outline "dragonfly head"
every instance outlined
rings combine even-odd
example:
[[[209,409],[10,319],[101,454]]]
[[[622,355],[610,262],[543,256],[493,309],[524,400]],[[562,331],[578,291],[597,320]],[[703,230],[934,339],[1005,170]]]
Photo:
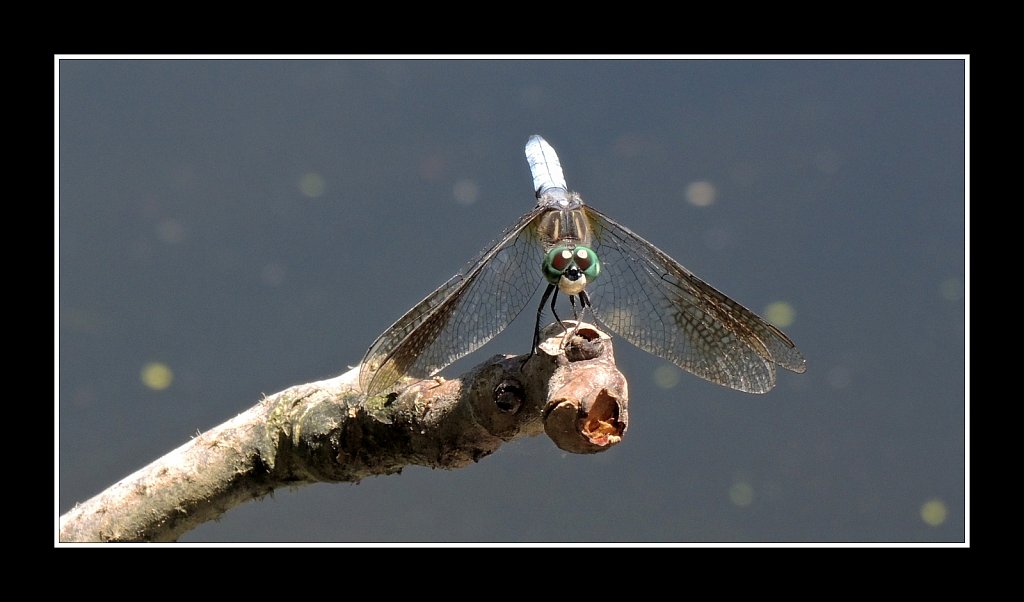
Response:
[[[596,279],[600,273],[601,267],[596,253],[588,247],[573,245],[558,245],[548,252],[543,262],[542,267],[545,277],[550,284],[557,285],[562,292],[569,295],[576,295],[583,291],[588,284]]]

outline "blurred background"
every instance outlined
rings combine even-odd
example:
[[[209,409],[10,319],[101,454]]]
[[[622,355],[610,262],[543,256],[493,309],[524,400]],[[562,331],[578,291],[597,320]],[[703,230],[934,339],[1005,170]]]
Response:
[[[630,427],[623,444],[597,456],[566,455],[544,436],[510,444],[467,469],[444,472],[409,466],[401,475],[302,487],[243,505],[181,538],[185,542],[953,542],[965,539],[965,64],[958,60],[64,60],[59,61],[57,512],[62,513],[161,455],[287,386],[334,376],[356,364],[375,337],[533,206],[532,179],[522,150],[529,134],[542,134],[558,152],[569,184],[591,205],[636,231],[732,298],[781,325],[808,359],[805,375],[780,371],[777,388],[761,397],[707,383],[617,339],[615,356],[631,387]],[[497,353],[526,353],[532,337],[532,309],[487,346],[442,373],[450,376]]]

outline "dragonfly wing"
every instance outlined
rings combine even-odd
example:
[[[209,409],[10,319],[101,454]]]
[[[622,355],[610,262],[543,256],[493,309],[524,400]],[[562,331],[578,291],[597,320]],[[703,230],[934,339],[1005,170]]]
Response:
[[[499,333],[521,312],[540,284],[540,268],[543,257],[543,250],[530,226],[536,217],[550,209],[537,207],[510,227],[489,247],[468,263],[466,267],[413,307],[372,344],[362,362],[360,372],[360,387],[369,397],[388,391],[404,376],[428,378],[456,360],[479,348]]]
[[[589,206],[584,206],[594,237],[593,247],[602,264],[602,276],[588,286],[597,318],[611,330],[642,349],[669,360],[686,370],[709,381],[743,391],[765,393],[775,385],[775,365],[796,372],[805,371],[805,360],[793,342],[777,328],[706,283],[652,244]]]

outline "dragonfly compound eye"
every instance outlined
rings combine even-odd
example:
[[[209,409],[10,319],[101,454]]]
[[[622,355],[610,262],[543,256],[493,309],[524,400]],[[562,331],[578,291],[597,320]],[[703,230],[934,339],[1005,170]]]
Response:
[[[546,279],[552,284],[557,284],[564,272],[574,266],[574,255],[572,250],[566,246],[562,245],[554,248],[549,251],[546,256],[542,266]]]
[[[595,252],[588,247],[580,246],[575,248],[574,262],[579,269],[584,273],[589,283],[597,278],[600,273],[600,262]]]

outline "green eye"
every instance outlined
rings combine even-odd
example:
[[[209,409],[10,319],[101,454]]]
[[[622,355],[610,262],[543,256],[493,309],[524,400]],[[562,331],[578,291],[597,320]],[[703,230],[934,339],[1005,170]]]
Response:
[[[580,246],[575,248],[574,262],[584,273],[590,283],[600,275],[600,262],[595,252],[588,247]]]
[[[595,252],[588,247],[582,246],[571,247],[566,245],[561,245],[555,247],[548,252],[543,262],[542,267],[545,277],[549,283],[557,285],[564,274],[574,268],[586,276],[588,282],[592,282],[600,274],[600,262]]]
[[[557,284],[564,271],[570,267],[572,263],[572,253],[566,246],[559,246],[550,250],[547,254],[542,264],[542,269],[546,278],[550,284]]]

